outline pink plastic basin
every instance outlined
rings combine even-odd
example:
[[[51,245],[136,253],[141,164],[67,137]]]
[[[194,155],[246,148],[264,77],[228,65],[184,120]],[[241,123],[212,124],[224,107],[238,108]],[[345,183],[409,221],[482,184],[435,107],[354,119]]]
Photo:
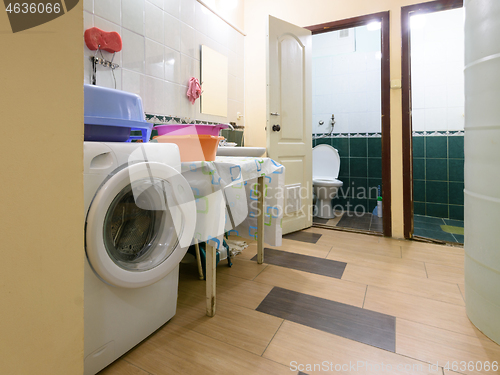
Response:
[[[157,125],[152,128],[157,130],[159,136],[166,135],[190,135],[194,134],[207,135],[218,136],[220,130],[228,128],[228,125],[224,124],[211,125],[205,124],[176,124],[172,125]]]

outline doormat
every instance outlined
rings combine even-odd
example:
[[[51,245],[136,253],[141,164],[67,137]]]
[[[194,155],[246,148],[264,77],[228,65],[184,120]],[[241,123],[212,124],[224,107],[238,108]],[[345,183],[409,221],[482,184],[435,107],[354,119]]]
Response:
[[[449,225],[441,225],[441,228],[443,231],[451,234],[464,235],[464,228],[462,227],[453,226]]]

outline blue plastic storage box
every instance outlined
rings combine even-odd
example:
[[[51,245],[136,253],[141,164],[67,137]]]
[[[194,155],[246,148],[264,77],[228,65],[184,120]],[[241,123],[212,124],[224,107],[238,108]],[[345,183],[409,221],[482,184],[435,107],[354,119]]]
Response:
[[[122,142],[129,141],[132,139],[130,135],[131,130],[137,131],[141,131],[143,142],[148,142],[150,138],[153,125],[145,121],[141,97],[124,91],[84,84],[84,118],[85,130],[84,137],[85,141]]]

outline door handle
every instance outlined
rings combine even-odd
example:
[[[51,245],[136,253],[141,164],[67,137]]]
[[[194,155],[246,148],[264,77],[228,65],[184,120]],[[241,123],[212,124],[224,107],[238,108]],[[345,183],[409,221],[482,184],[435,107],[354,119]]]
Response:
[[[272,130],[276,132],[279,132],[281,129],[279,124],[276,124],[272,126]]]
[[[271,112],[270,115],[273,116],[280,116],[280,114],[276,112]]]

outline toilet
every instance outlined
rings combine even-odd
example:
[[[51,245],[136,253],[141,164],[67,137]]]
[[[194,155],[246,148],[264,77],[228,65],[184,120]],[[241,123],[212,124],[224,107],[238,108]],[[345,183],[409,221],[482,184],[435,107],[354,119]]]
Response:
[[[316,197],[316,204],[313,216],[321,218],[328,219],[335,217],[332,207],[331,200],[337,196],[338,189],[343,186],[343,182],[337,179],[339,174],[340,166],[340,158],[337,150],[330,145],[322,144],[313,148],[312,154],[313,164],[312,174],[313,180],[313,191]]]

